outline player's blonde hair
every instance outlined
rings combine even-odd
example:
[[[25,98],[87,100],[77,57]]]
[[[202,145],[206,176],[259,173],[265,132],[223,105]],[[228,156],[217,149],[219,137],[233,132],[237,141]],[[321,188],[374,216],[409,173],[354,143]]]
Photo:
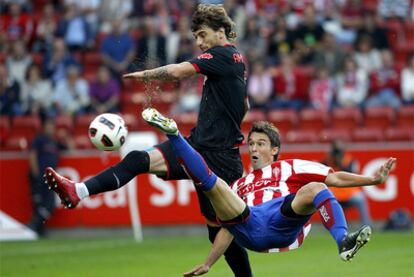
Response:
[[[204,4],[199,4],[196,9],[194,13],[192,18],[191,31],[195,32],[203,26],[209,27],[215,31],[218,31],[221,27],[225,29],[225,34],[228,40],[233,41],[236,39],[237,35],[234,30],[235,24],[229,16],[223,6],[224,5]]]
[[[278,153],[274,156],[274,160],[275,162],[278,158],[279,154],[281,145],[280,138],[280,133],[278,129],[271,123],[267,121],[256,121],[258,122],[254,122],[249,132],[248,136],[248,140],[249,140],[252,133],[254,132],[259,133],[263,133],[267,135],[270,141],[271,147],[278,147],[279,149]]]

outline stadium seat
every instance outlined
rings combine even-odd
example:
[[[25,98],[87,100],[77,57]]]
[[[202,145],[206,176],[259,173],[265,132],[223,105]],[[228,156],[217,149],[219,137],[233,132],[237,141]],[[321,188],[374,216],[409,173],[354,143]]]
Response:
[[[408,106],[403,106],[398,110],[396,118],[396,126],[401,127],[409,127],[413,128],[414,124],[414,106],[412,105]]]
[[[301,130],[309,130],[320,131],[328,127],[329,127],[328,122],[328,113],[325,111],[310,108],[306,108],[302,110],[301,110],[299,114],[299,126]]]
[[[5,151],[25,151],[29,149],[29,145],[30,141],[24,136],[18,135],[11,135],[11,136],[7,138],[4,144],[3,149]]]
[[[124,113],[123,112],[122,117],[124,120],[128,129],[128,131],[139,131],[140,124],[138,118],[138,113],[136,112],[135,114],[129,113]]]
[[[40,119],[36,116],[17,116],[12,119],[11,130],[11,135],[16,136],[21,136],[26,137],[28,141],[31,141],[36,134],[41,131],[41,124]]]
[[[93,149],[95,148],[90,139],[88,135],[87,134],[85,135],[78,135],[74,136],[74,140],[75,148],[78,149]]]
[[[383,130],[384,129],[371,127],[372,128],[365,128],[357,129],[353,131],[352,136],[353,141],[358,142],[376,142],[384,140],[384,135]]]
[[[288,109],[284,110],[273,110],[268,113],[268,120],[274,124],[279,130],[282,134],[286,134],[287,132],[296,128],[298,124],[298,116],[296,111],[292,109]]]
[[[313,130],[292,130],[288,132],[284,138],[284,143],[291,143],[289,144],[298,143],[315,143],[319,141],[319,138],[317,132]]]
[[[194,112],[190,113],[181,113],[174,116],[174,120],[176,121],[180,131],[184,136],[188,136],[189,135],[192,128],[194,128],[197,122],[198,118],[198,113]]]
[[[345,141],[351,141],[351,134],[349,130],[350,129],[341,128],[339,129],[325,129],[320,132],[320,140],[321,142],[330,143],[335,140],[339,139]]]
[[[74,125],[72,116],[68,115],[60,115],[55,118],[56,130],[64,129],[70,132],[74,131],[73,130]]]
[[[362,113],[360,109],[358,108],[335,108],[331,113],[331,119],[330,124],[332,128],[337,129],[345,129],[351,131],[360,126],[362,122]]]
[[[255,109],[257,110],[249,110],[246,114],[241,124],[241,128],[242,132],[247,133],[248,133],[251,127],[253,122],[257,121],[261,121],[266,120],[266,113],[261,110]]]
[[[386,130],[385,135],[385,139],[388,141],[409,141],[413,142],[414,140],[414,128],[406,127],[394,127]]]
[[[84,135],[88,136],[88,130],[89,126],[92,121],[96,116],[97,115],[88,114],[84,114],[86,115],[78,115],[75,120],[74,132],[73,132],[75,136]]]
[[[364,123],[364,127],[368,127],[381,128],[384,130],[393,125],[395,120],[395,113],[393,108],[389,107],[373,107],[371,108],[366,108],[365,110]]]

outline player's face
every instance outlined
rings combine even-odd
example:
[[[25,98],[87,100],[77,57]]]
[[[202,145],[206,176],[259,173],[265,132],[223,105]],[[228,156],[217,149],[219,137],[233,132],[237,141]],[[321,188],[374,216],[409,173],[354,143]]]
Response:
[[[249,154],[251,162],[253,169],[259,169],[271,164],[273,161],[274,155],[278,152],[278,147],[272,147],[269,137],[263,133],[254,132],[250,135],[248,143],[249,148]]]
[[[215,31],[211,28],[206,26],[202,26],[201,28],[193,33],[197,46],[204,52],[213,47],[219,45],[221,45],[224,37],[224,33],[222,29]]]

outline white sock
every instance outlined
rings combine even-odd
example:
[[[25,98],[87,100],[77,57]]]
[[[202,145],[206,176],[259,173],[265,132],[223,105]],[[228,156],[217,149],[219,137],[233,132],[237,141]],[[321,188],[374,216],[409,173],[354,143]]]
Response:
[[[76,192],[78,196],[81,200],[89,196],[89,192],[85,184],[86,183],[75,183],[75,186]]]

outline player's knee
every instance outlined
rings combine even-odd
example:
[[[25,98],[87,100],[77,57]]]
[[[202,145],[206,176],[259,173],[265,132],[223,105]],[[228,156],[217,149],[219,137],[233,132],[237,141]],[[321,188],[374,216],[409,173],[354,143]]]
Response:
[[[306,185],[302,187],[298,190],[297,195],[298,196],[304,199],[308,199],[308,201],[306,202],[312,203],[314,197],[321,191],[325,189],[327,189],[327,187],[324,183],[318,182],[311,182]]]
[[[150,160],[148,152],[135,150],[130,152],[123,158],[123,160],[119,163],[127,170],[132,173],[139,172],[137,173],[146,172],[149,170],[149,166]]]

